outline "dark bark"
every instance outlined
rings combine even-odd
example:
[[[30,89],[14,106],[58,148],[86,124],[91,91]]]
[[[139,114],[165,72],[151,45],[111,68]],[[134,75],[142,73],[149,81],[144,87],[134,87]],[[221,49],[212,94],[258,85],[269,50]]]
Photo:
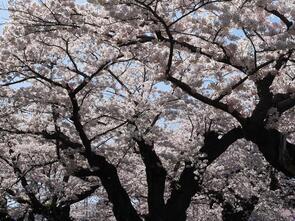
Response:
[[[99,186],[100,185],[96,185],[92,186],[87,190],[77,194],[72,198],[66,200],[59,203],[59,209],[61,210],[65,210],[73,204],[81,201],[89,197],[96,191]]]
[[[31,210],[28,214],[28,221],[35,221],[35,217],[33,212]]]
[[[226,151],[229,146],[237,140],[243,137],[244,136],[242,128],[238,127],[239,128],[234,128],[225,134],[219,139],[218,138],[219,134],[213,131],[209,132],[205,134],[204,145],[200,150],[201,152],[206,154],[207,156],[206,157],[210,164],[216,159],[223,153]]]
[[[224,195],[225,194],[221,191],[208,190],[210,191],[206,192],[210,199],[210,208],[212,208],[213,204],[217,203],[218,204],[223,208],[222,215],[222,220],[225,221],[248,221],[253,211],[259,200],[257,196],[252,196],[249,198],[243,198],[231,191],[232,193],[235,197],[237,201],[234,205],[230,202],[225,200]],[[236,207],[238,205],[243,209],[239,211]]]
[[[250,217],[252,212],[255,208],[255,207],[258,202],[258,198],[254,196],[253,195],[250,199],[246,199],[240,198],[239,200],[239,204],[242,208],[242,210],[237,210],[237,208],[230,203],[228,202],[224,202],[223,205],[222,217],[223,221],[238,221],[236,220],[243,221],[248,221]]]
[[[34,221],[35,219],[35,215],[40,215],[45,218],[49,221],[72,221],[72,219],[70,217],[70,208],[69,206],[65,207],[54,207],[50,206],[48,207],[44,206],[43,208],[36,208],[32,207],[32,210],[28,212],[28,217],[26,218],[30,221]],[[24,220],[24,216],[23,218],[20,220]]]
[[[19,179],[22,186],[25,192],[29,199],[29,203],[34,213],[41,214],[42,214],[47,210],[37,198],[34,192],[30,190],[30,187],[27,179],[25,175],[18,166],[16,162],[14,161],[12,165],[14,170],[14,172]]]
[[[288,31],[289,29],[293,24],[293,22],[289,20],[288,19],[285,15],[276,10],[272,9],[274,10],[269,10],[266,6],[264,9],[268,12],[276,16],[277,17],[286,25]]]
[[[262,126],[267,115],[268,110],[273,106],[273,95],[269,88],[270,88],[271,85],[275,77],[273,75],[269,74],[264,78],[256,83],[257,91],[259,98],[259,102],[256,106],[252,114],[251,119],[252,122],[255,122],[256,126]]]
[[[199,168],[195,168],[190,162],[187,162],[178,182],[175,184],[170,197],[167,202],[166,207],[166,221],[186,221],[186,211],[190,204],[192,198],[197,192],[201,190],[200,187],[201,177],[196,176],[194,173]],[[212,131],[209,133],[205,134],[204,146],[199,150],[207,155],[205,157],[208,161],[208,165],[212,163],[216,159],[224,152],[226,151],[229,146],[237,140],[243,137],[242,128],[234,128],[218,139],[218,134]]]
[[[80,108],[77,100],[75,95],[85,86],[83,83],[73,91],[69,86],[68,91],[69,95],[72,105],[72,115],[71,119],[73,122],[81,140],[85,149],[84,155],[86,158],[91,169],[95,171],[95,175],[100,178],[101,182],[107,193],[110,201],[113,205],[113,211],[114,215],[118,221],[142,221],[134,208],[128,195],[126,191],[123,187],[118,176],[117,170],[115,166],[110,163],[102,156],[95,154],[92,150],[91,145],[91,141],[88,137],[82,125],[79,112]]]
[[[6,221],[13,221],[13,220],[9,214],[7,210],[6,203],[7,203],[5,199],[3,202],[3,205],[1,201],[0,208],[0,220],[3,221],[1,220]]]
[[[253,142],[257,145],[260,151],[268,162],[275,168],[283,173],[288,176],[295,176],[295,145],[287,141],[285,135],[275,129],[266,129],[263,127],[259,127],[254,124],[254,125],[248,127],[244,130],[247,138],[248,139]]]
[[[49,221],[71,221],[72,219],[70,217],[70,206],[65,206],[67,207],[59,207],[53,208],[48,211],[50,213],[46,216],[48,220]]]
[[[228,105],[217,100],[213,100],[199,93],[194,89],[187,84],[178,79],[175,78],[171,76],[167,76],[167,80],[171,82],[174,85],[180,88],[189,95],[202,102],[206,104],[221,110],[231,115],[240,122],[242,123],[244,119],[240,113],[238,111],[234,110],[232,111]]]
[[[281,114],[295,105],[294,100],[289,94],[278,94],[274,95],[270,90],[270,87],[275,79],[275,75],[268,74],[267,76],[257,82],[256,83],[257,91],[259,98],[259,102],[256,106],[250,118],[244,121],[243,128],[245,138],[255,143],[268,162],[275,168],[288,176],[295,176],[295,145],[286,141],[286,137],[282,133],[275,129],[266,129],[269,120],[268,111],[272,108],[276,108],[279,114]],[[279,58],[276,63],[275,70],[279,70],[285,65],[292,53],[292,51],[290,51]]]
[[[277,190],[281,188],[279,180],[276,175],[277,173],[277,171],[273,168],[271,168],[270,173],[270,178],[269,189],[273,191]]]
[[[140,152],[142,158],[145,165],[146,171],[147,180],[148,188],[148,200],[149,212],[148,216],[145,220],[156,221],[164,221],[164,209],[165,205],[164,198],[165,182],[167,173],[162,164],[160,159],[157,155],[153,148],[153,144],[151,145],[146,143],[143,139],[139,139],[137,142]]]
[[[90,165],[94,168],[99,168],[96,174],[101,180],[101,182],[105,189],[108,195],[109,200],[113,205],[113,211],[114,215],[118,221],[142,221],[131,203],[131,201],[127,193],[123,187],[118,176],[117,171],[115,166],[109,163],[103,158],[99,156],[93,154],[90,160],[89,159]]]
[[[117,170],[115,166],[107,162],[105,158],[94,153],[90,152],[87,156],[87,159],[91,168],[95,170],[93,174],[100,178],[101,182],[107,193],[110,201],[113,205],[113,211],[114,215],[118,221],[142,221],[134,208],[128,195],[126,191],[123,187],[118,176]]]
[[[170,221],[185,221],[187,216],[186,213],[187,208],[190,206],[191,200],[194,195],[200,190],[200,188],[198,180],[195,180],[195,173],[194,175],[195,168],[190,166],[190,162],[189,164],[188,162],[182,173],[178,182],[174,184],[171,195],[167,202],[166,207],[166,209],[165,214],[166,212],[165,220]]]

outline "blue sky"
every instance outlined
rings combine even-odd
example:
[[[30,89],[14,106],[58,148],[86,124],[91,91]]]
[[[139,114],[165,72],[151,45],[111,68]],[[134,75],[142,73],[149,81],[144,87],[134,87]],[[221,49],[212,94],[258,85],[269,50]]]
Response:
[[[1,34],[3,28],[3,24],[6,20],[7,22],[8,17],[8,13],[7,10],[5,10],[7,7],[7,0],[0,0],[0,25],[1,23],[0,28],[0,32]]]

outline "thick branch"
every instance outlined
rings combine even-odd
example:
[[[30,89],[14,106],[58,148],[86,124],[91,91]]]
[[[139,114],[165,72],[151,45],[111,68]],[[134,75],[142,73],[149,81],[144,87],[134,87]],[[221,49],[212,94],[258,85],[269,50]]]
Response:
[[[194,173],[197,168],[190,163],[192,162],[186,162],[186,165],[181,175],[179,180],[176,184],[172,191],[171,196],[168,200],[166,206],[166,220],[173,221],[182,221],[186,220],[186,211],[189,206],[191,202],[192,197],[200,190],[200,181],[198,177]],[[205,134],[205,138],[204,145],[199,152],[205,153],[206,155],[205,159],[209,160],[208,161],[208,165],[210,164],[224,152],[225,152],[228,147],[237,140],[243,137],[242,128],[234,128],[224,135],[223,135],[221,139],[218,139],[218,134],[212,136],[208,134]]]
[[[149,215],[148,220],[153,221],[162,221],[164,217],[164,198],[165,182],[167,173],[161,162],[160,158],[157,155],[153,148],[153,144],[148,144],[142,139],[136,139],[140,152],[142,158],[145,165],[146,171],[147,180],[148,188],[148,197]]]
[[[171,195],[166,204],[165,216],[165,220],[168,221],[185,221],[186,219],[186,211],[189,206],[191,202],[192,197],[199,191],[200,191],[200,188],[198,180],[195,180],[195,173],[194,175],[195,168],[190,165],[190,162],[187,162],[185,167],[181,174],[180,179],[174,184]]]
[[[289,98],[286,99],[279,102],[277,105],[278,110],[281,114],[286,111],[294,107],[295,105],[295,95],[294,93],[290,95]]]
[[[96,190],[99,186],[100,185],[94,185],[95,186],[91,186],[89,189],[77,194],[75,194],[75,196],[65,201],[60,202],[60,203],[59,207],[69,206],[75,203],[83,200],[92,195]]]
[[[18,164],[14,163],[13,164],[14,173],[17,175],[21,182],[21,184],[24,189],[27,196],[29,197],[30,201],[30,205],[31,205],[33,210],[42,213],[45,209],[43,206],[32,191],[31,191],[27,180],[25,176],[21,170],[17,165]]]
[[[271,91],[270,92],[270,87],[275,77],[274,75],[269,74],[264,78],[256,83],[257,91],[259,98],[259,102],[256,106],[252,114],[251,119],[256,122],[260,124],[263,124],[263,120],[266,118],[268,110],[272,107],[273,103],[273,95]]]
[[[242,123],[244,120],[244,119],[238,111],[234,110],[233,111],[225,104],[219,101],[215,100],[213,100],[200,94],[193,89],[187,84],[171,76],[168,76],[167,79],[169,81],[175,85],[176,86],[180,88],[185,92],[198,100],[208,105],[224,111],[227,113],[228,113],[234,117],[240,122]]]
[[[79,143],[71,141],[70,138],[60,131],[57,131],[53,133],[48,133],[47,131],[43,131],[42,134],[45,139],[48,139],[57,140],[61,142],[63,142],[62,143],[61,147],[65,149],[65,148],[69,147],[73,149],[81,149],[82,147],[83,146]]]
[[[283,15],[283,14],[276,10],[270,10],[266,8],[268,7],[263,8],[268,12],[276,16],[277,17],[286,25],[287,29],[287,30],[292,26],[293,22],[289,21],[286,16]]]
[[[115,166],[107,162],[105,158],[101,156],[95,154],[92,151],[88,161],[91,167],[98,170],[94,174],[101,179],[101,182],[105,189],[108,195],[109,200],[113,205],[113,209],[114,215],[118,221],[142,221],[134,208],[128,195],[124,188],[123,188],[117,173]]]
[[[69,89],[69,95],[72,105],[72,119],[76,129],[85,148],[85,156],[91,168],[96,171],[93,173],[100,178],[101,182],[107,193],[110,201],[113,205],[113,211],[115,216],[118,221],[140,221],[139,216],[131,203],[131,201],[126,191],[123,187],[121,183],[115,166],[107,162],[105,157],[95,154],[91,149],[91,141],[88,137],[86,133],[80,120],[80,116],[79,111],[80,109],[75,94],[77,94]]]
[[[273,129],[268,130],[262,127],[255,125],[249,125],[248,128],[243,129],[247,134],[248,139],[255,143],[268,162],[275,168],[283,173],[288,176],[295,177],[295,145],[291,143],[286,140],[286,136],[277,130]]]
[[[205,138],[204,145],[199,151],[206,154],[206,158],[209,162],[208,163],[210,164],[216,159],[223,153],[225,152],[230,145],[239,139],[243,138],[243,133],[242,129],[239,127],[233,129],[229,131],[225,134],[219,139],[218,138],[218,134],[214,135],[215,134],[208,135],[210,134],[205,134]],[[210,132],[213,133],[215,132]]]
[[[270,87],[275,79],[276,75],[269,73],[262,79],[257,81],[256,83],[257,91],[259,98],[259,102],[256,106],[254,110],[250,119],[252,121],[257,123],[255,124],[260,124],[259,126],[263,125],[263,120],[267,117],[267,113],[270,108],[274,105],[274,97],[270,89]],[[278,71],[287,63],[289,59],[293,52],[292,49],[285,54],[282,54],[276,62],[275,66],[274,68]]]

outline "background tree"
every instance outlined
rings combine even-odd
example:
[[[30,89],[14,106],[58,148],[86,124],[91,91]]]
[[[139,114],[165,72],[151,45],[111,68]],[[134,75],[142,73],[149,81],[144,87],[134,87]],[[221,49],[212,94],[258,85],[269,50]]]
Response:
[[[14,218],[35,220],[38,215],[49,220],[72,220],[70,206],[92,195],[96,196],[100,218],[122,221],[145,220],[159,221],[206,220],[242,220],[261,219],[288,220],[294,213],[294,182],[290,177],[295,175],[294,107],[295,103],[293,67],[294,34],[292,1],[241,1],[237,0],[197,1],[149,1],[125,0],[95,1],[82,5],[76,4],[74,0],[46,1],[32,1],[14,0],[9,3],[10,18],[0,42],[1,108],[0,130],[2,135],[0,158],[2,173],[1,182],[1,211],[8,220]]]

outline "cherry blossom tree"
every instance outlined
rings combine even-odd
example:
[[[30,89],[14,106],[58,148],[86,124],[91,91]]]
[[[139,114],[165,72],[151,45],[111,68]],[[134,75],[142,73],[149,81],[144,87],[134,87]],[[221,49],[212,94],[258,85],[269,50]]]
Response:
[[[97,208],[96,219],[127,221],[242,220],[290,220],[294,214],[295,138],[295,117],[294,32],[295,2],[275,0],[205,0],[199,1],[181,0],[92,0],[84,4],[78,4],[73,0],[10,0],[9,5],[10,19],[5,26],[0,42],[0,89],[1,109],[0,129],[1,137],[0,162],[1,166],[0,201],[0,216],[5,220],[73,220],[78,212],[73,205],[95,196]]]

